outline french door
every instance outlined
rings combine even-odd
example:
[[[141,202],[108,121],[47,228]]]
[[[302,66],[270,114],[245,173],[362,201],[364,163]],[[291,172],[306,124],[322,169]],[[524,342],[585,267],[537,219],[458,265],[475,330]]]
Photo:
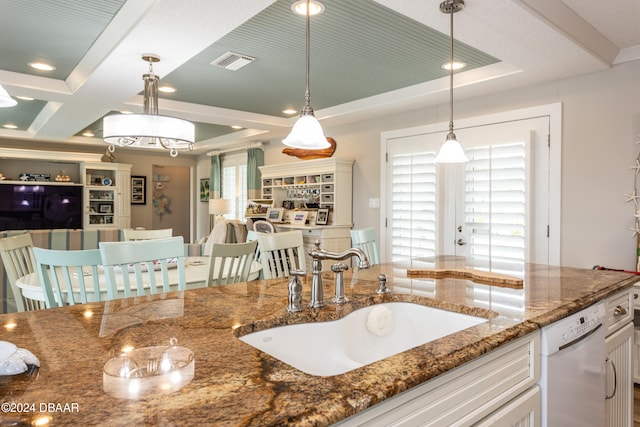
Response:
[[[435,154],[446,137],[446,132],[420,132],[387,139],[386,210],[385,260],[397,261],[410,258],[423,258],[441,254],[462,255],[474,260],[474,265],[500,270],[515,272],[522,268],[525,261],[548,263],[549,156],[547,141],[549,125],[548,117],[533,118],[457,129],[456,133],[471,161],[464,164],[435,164]]]

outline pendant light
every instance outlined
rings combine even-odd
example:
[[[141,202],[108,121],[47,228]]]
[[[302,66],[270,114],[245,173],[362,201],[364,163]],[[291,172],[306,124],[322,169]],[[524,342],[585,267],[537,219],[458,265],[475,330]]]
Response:
[[[141,58],[149,64],[149,73],[142,76],[145,83],[144,90],[144,114],[120,114],[106,116],[103,120],[103,138],[109,145],[109,152],[115,152],[115,146],[127,146],[164,149],[169,150],[171,157],[176,157],[179,150],[193,150],[195,137],[195,127],[193,123],[182,119],[166,116],[158,115],[158,83],[159,77],[153,73],[152,63],[161,61],[157,55],[145,54]]]
[[[311,149],[322,149],[329,148],[330,144],[327,140],[323,132],[321,125],[314,115],[313,109],[310,104],[310,28],[310,7],[309,9],[310,0],[306,0],[306,19],[306,81],[305,104],[302,110],[299,118],[294,125],[289,135],[282,141],[284,145],[294,148]]]
[[[445,143],[441,147],[439,152],[435,159],[436,163],[463,163],[469,160],[457,139],[454,132],[453,115],[453,75],[454,71],[453,40],[453,14],[464,8],[464,0],[446,0],[440,4],[440,12],[450,14],[450,61],[449,65],[450,75],[450,112],[449,131],[447,135]]]
[[[4,108],[11,107],[17,105],[17,101],[11,97],[5,89],[0,85],[0,108]]]

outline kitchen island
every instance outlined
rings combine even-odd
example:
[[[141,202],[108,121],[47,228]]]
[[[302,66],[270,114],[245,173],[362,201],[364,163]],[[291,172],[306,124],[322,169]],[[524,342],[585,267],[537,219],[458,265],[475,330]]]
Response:
[[[434,261],[417,261],[376,266],[368,270],[348,271],[345,275],[346,294],[352,302],[342,306],[329,305],[323,309],[291,314],[285,312],[287,301],[287,279],[260,281],[32,312],[0,315],[0,339],[30,350],[40,359],[41,367],[34,373],[0,378],[0,395],[5,408],[22,409],[21,413],[14,411],[0,413],[1,422],[11,425],[28,425],[40,419],[48,420],[48,425],[128,425],[323,426],[333,424],[459,367],[581,309],[631,287],[640,277],[619,272],[565,268],[543,265],[525,265],[522,288],[494,286],[460,279],[407,278],[407,268],[471,268],[463,258],[441,257]],[[408,301],[487,318],[486,322],[343,374],[326,377],[308,375],[240,341],[237,336],[280,325],[338,319],[361,307],[387,301]],[[103,391],[103,365],[125,349],[167,344],[172,337],[194,352],[195,374],[191,382],[176,392],[138,400],[126,400],[113,397]],[[394,292],[387,295],[375,295],[380,273],[387,275],[387,285]],[[324,273],[325,296],[333,294],[333,275]],[[304,299],[308,302],[311,280],[308,275],[304,285]]]

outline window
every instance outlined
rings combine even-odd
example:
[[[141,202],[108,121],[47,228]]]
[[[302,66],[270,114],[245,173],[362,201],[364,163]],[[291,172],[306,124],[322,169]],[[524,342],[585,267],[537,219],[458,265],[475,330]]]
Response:
[[[221,160],[222,178],[221,186],[222,198],[232,201],[232,207],[230,212],[223,216],[230,218],[245,220],[244,214],[247,203],[247,155],[245,151],[243,153],[224,155]]]

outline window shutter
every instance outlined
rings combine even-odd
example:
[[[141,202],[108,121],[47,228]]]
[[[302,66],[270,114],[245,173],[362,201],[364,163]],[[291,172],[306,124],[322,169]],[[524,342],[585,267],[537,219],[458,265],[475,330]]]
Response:
[[[399,153],[390,153],[391,192],[390,225],[392,237],[391,242],[391,255],[393,261],[411,258],[432,256],[436,255],[436,181],[435,152]]]
[[[470,160],[466,165],[465,182],[465,223],[469,234],[468,249],[468,256],[473,259],[474,265],[485,266],[495,272],[502,270],[506,273],[522,272],[525,259],[526,232],[527,228],[526,220],[527,194],[526,147],[524,142],[470,148],[465,151]]]

